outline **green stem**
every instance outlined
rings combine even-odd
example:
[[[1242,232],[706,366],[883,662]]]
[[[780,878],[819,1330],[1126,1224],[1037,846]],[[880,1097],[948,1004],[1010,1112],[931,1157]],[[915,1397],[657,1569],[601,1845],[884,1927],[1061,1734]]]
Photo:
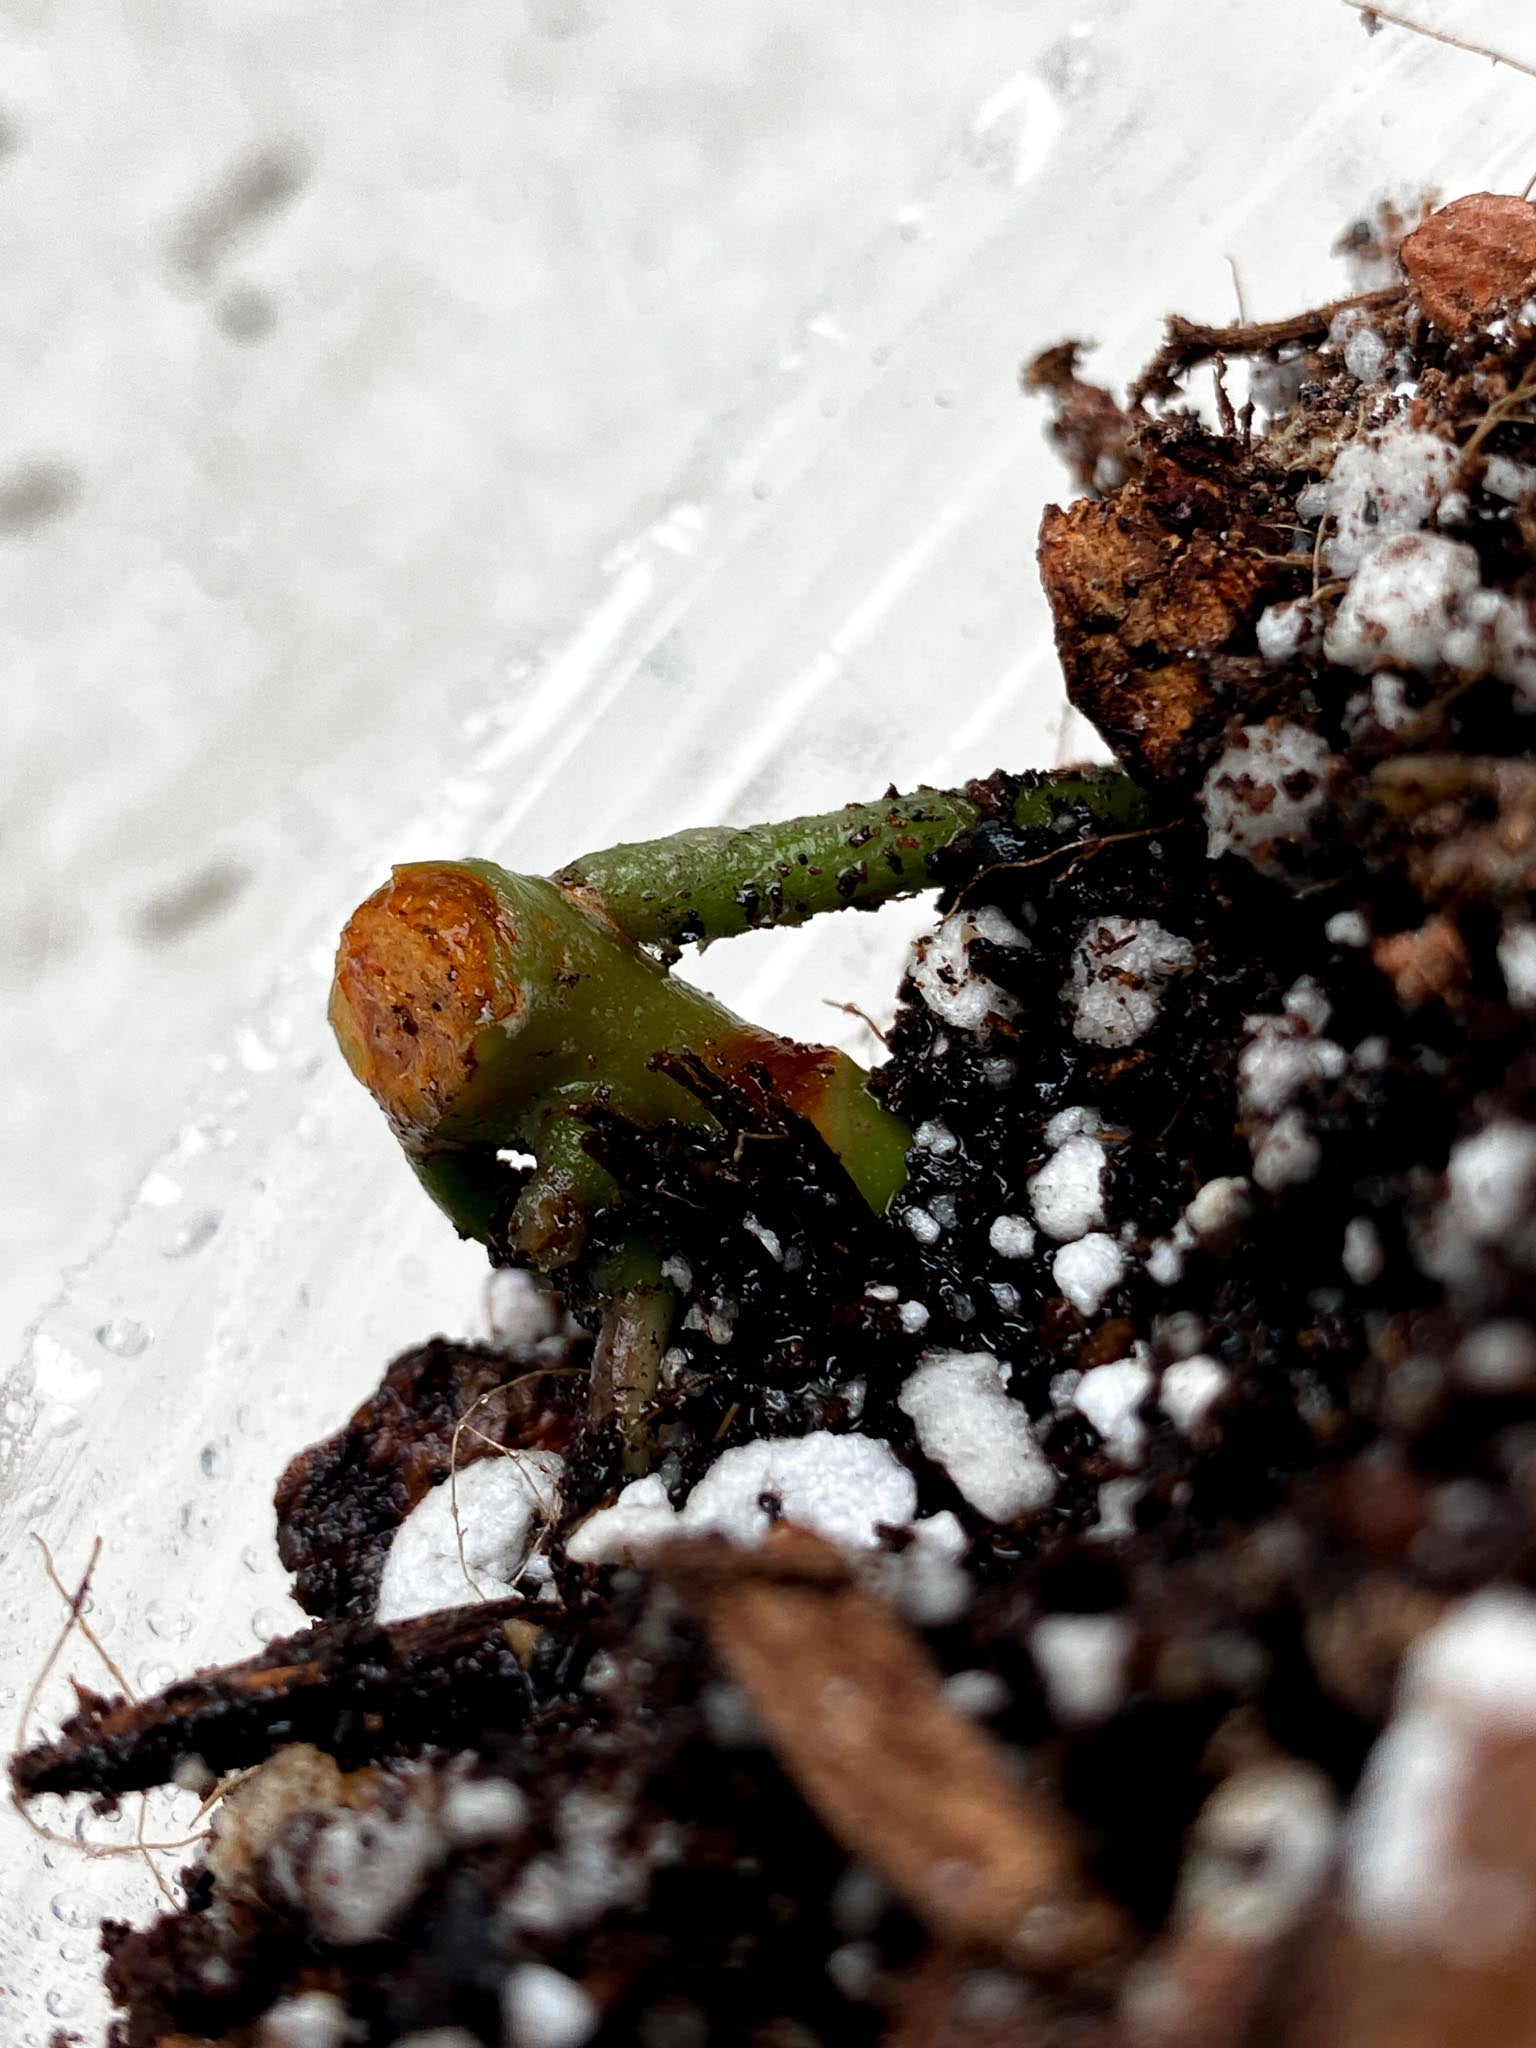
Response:
[[[728,1081],[762,1070],[775,1097],[817,1129],[874,1211],[883,1211],[903,1184],[910,1131],[867,1093],[865,1072],[839,1050],[798,1045],[744,1022],[709,995],[681,980],[594,909],[547,879],[511,875],[487,862],[404,866],[353,915],[342,937],[330,1017],[347,1061],[383,1108],[423,1183],[466,1235],[489,1238],[510,1207],[514,1181],[499,1151],[532,1153],[536,1164],[511,1213],[513,1243],[531,1265],[552,1272],[579,1255],[589,1214],[614,1198],[614,1184],[583,1147],[586,1118],[598,1104],[645,1128],[673,1120],[713,1130],[713,1121],[690,1090],[658,1068],[658,1055],[687,1055]]]
[[[626,1477],[642,1476],[649,1468],[651,1450],[648,1417],[659,1387],[661,1361],[669,1338],[677,1304],[675,1291],[663,1275],[659,1259],[652,1247],[632,1238],[602,1259],[595,1268],[592,1282],[607,1304],[593,1354],[589,1407],[593,1422],[616,1418],[624,1440],[623,1470]]]
[[[996,811],[966,792],[924,789],[819,815],[737,828],[701,828],[646,842],[622,844],[583,857],[557,872],[555,882],[600,909],[636,941],[669,951],[770,926],[802,924],[815,915],[848,907],[868,908],[930,886],[929,860],[992,813],[1021,828],[1049,826],[1065,812],[1080,807],[1106,833],[1145,824],[1150,814],[1145,794],[1119,771],[1075,770],[1023,777]]]
[[[1103,834],[1139,828],[1150,814],[1144,793],[1119,772],[1079,770],[1027,776],[959,793],[928,790],[779,824],[689,832],[593,854],[550,879],[514,875],[482,860],[402,866],[350,919],[339,950],[330,1018],[348,1062],[384,1109],[423,1184],[463,1234],[488,1241],[504,1230],[527,1263],[551,1273],[581,1254],[588,1218],[620,1193],[584,1147],[589,1119],[599,1105],[646,1129],[673,1120],[713,1131],[715,1123],[693,1094],[661,1068],[665,1055],[688,1055],[725,1080],[763,1071],[776,1098],[815,1127],[874,1212],[882,1213],[905,1183],[910,1131],[868,1093],[866,1073],[841,1051],[794,1044],[741,1020],[705,993],[671,976],[647,946],[675,958],[678,947],[912,893],[929,884],[932,857],[991,817],[1025,830],[1092,824]],[[508,1149],[534,1155],[525,1181],[498,1155]]]

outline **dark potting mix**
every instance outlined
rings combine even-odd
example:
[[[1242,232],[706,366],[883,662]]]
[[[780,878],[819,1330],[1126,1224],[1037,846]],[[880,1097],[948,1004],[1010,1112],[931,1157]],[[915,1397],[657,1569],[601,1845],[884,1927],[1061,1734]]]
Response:
[[[1531,2042],[1536,2017],[1536,206],[1486,193],[1348,237],[1372,287],[1287,321],[1213,329],[1179,319],[1125,403],[1085,380],[1072,343],[1026,366],[1082,495],[1045,513],[1038,552],[1068,691],[1117,764],[919,791],[816,818],[608,849],[543,878],[469,861],[400,867],[343,933],[331,1021],[426,1187],[502,1273],[497,1344],[428,1343],[394,1361],[364,1407],[281,1476],[278,1541],[312,1629],[139,1702],[86,1694],[60,1733],[11,1765],[20,1795],[224,1785],[177,1911],[104,1932],[118,2048],[715,2048],[1209,2048]],[[936,887],[878,1072],[735,1018],[670,971],[687,946]]]

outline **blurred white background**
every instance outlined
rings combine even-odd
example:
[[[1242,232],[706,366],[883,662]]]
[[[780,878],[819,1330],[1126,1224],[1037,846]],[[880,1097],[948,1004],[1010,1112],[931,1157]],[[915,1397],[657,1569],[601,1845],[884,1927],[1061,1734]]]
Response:
[[[601,583],[605,556],[679,494],[700,441],[773,367],[817,302],[962,137],[982,96],[1029,65],[1070,77],[1084,20],[1067,0],[837,0],[647,0],[285,0],[8,0],[0,20],[0,817],[0,1025],[7,1079],[0,1131],[0,1365],[61,1273],[100,1241],[218,1049],[328,905],[345,914],[355,855],[449,771],[466,716],[512,699],[533,656],[562,635]]]

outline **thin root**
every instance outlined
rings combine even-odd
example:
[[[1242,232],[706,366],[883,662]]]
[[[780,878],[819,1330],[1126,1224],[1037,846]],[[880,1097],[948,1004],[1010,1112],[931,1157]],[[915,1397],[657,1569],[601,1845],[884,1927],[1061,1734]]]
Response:
[[[1536,64],[1524,61],[1492,47],[1412,19],[1390,8],[1374,4],[1372,0],[1342,0],[1345,6],[1365,17],[1368,23],[1385,23],[1447,47],[1483,57],[1495,64],[1536,79]]]
[[[467,1433],[502,1456],[517,1460],[521,1454],[519,1448],[505,1445],[472,1425],[471,1419],[478,1408],[498,1394],[505,1393],[531,1379],[548,1376],[579,1374],[581,1367],[537,1367],[484,1391],[456,1420],[450,1444],[449,1488],[458,1559],[466,1584],[474,1598],[483,1603],[491,1599],[475,1579],[467,1560],[464,1529],[459,1509],[457,1485],[460,1464],[459,1449],[462,1436]],[[558,1494],[546,1501],[529,1477],[526,1467],[519,1467],[541,1511],[541,1528],[508,1586],[515,1589],[539,1552],[558,1515]]]

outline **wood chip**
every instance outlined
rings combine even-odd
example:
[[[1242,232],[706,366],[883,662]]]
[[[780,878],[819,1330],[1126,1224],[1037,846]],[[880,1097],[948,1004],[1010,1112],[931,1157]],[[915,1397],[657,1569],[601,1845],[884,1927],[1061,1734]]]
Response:
[[[777,1754],[808,1803],[845,1847],[875,1868],[938,1938],[952,1944],[989,1949],[1024,1967],[1052,1972],[1090,1963],[1124,1946],[1130,1937],[1122,1914],[1085,1879],[1083,1848],[1070,1819],[1043,1790],[1022,1786],[1001,1751],[945,1701],[938,1671],[914,1636],[885,1605],[851,1580],[839,1555],[819,1538],[785,1525],[758,1552],[738,1552],[721,1543],[672,1544],[656,1561],[707,1621],[720,1659],[750,1699]]]
[[[1295,575],[1272,561],[1273,537],[1255,524],[1246,530],[1239,467],[1197,474],[1172,443],[1141,448],[1137,473],[1109,498],[1045,509],[1037,554],[1069,698],[1114,747],[1123,764],[1143,784],[1196,782],[1232,710],[1232,692],[1214,666],[1218,658],[1251,648],[1254,623],[1267,602],[1293,588]]]
[[[529,1602],[514,1598],[434,1613],[383,1628],[373,1623],[342,1623],[275,1641],[257,1658],[195,1675],[146,1700],[105,1699],[80,1691],[81,1706],[54,1742],[35,1746],[11,1761],[12,1782],[20,1797],[80,1791],[111,1795],[172,1782],[178,1767],[194,1757],[219,1776],[261,1761],[286,1743],[307,1742],[343,1760],[354,1750],[374,1758],[393,1741],[403,1750],[452,1741],[458,1730],[481,1727],[493,1714],[515,1727],[529,1698],[528,1681],[503,1625],[529,1616]]]
[[[1482,192],[1459,198],[1436,212],[1402,242],[1400,258],[1416,298],[1427,316],[1446,334],[1459,335],[1528,296],[1536,282],[1536,204],[1513,195]]]
[[[1418,928],[1378,939],[1371,948],[1374,963],[1393,983],[1404,1006],[1411,1010],[1437,1000],[1453,1006],[1463,999],[1471,973],[1471,961],[1457,926],[1447,915],[1437,914]]]

